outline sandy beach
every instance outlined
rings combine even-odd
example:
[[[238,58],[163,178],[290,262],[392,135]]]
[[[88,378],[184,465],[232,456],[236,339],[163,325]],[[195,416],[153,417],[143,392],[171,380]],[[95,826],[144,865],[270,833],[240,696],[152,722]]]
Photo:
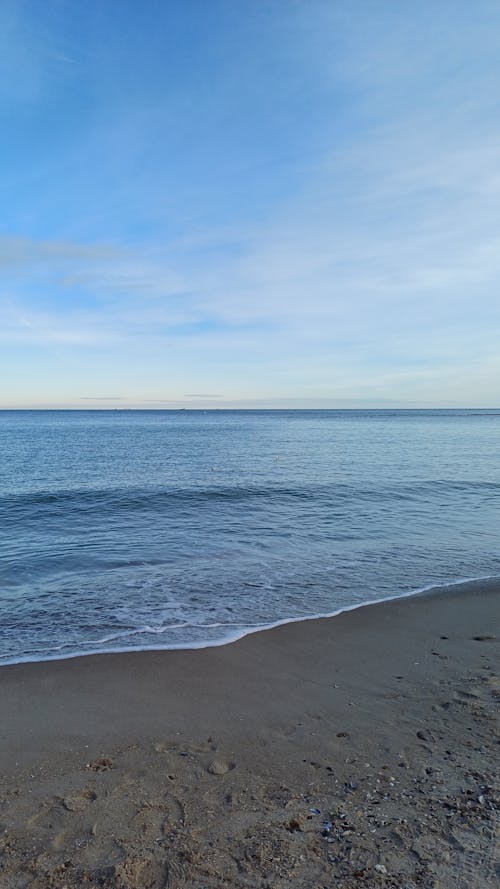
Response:
[[[498,647],[500,583],[485,581],[366,607],[333,618],[304,621],[251,635],[228,646],[201,650],[100,655],[46,663],[5,666],[0,670],[1,700],[0,886],[4,889],[75,889],[161,889],[171,887],[223,889],[305,887],[347,889],[353,887],[466,887],[477,889],[498,885],[499,836],[497,766],[499,747],[497,712],[500,695]]]

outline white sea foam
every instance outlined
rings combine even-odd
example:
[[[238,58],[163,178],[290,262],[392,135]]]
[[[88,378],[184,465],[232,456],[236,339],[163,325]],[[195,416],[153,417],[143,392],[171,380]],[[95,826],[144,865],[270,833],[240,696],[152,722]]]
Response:
[[[497,455],[499,418],[470,412],[321,412],[192,413],[187,420],[176,413],[75,415],[63,412],[4,416],[0,441],[0,463],[5,469],[0,496],[0,664],[73,657],[109,651],[197,648],[226,644],[269,627],[326,616],[444,585],[447,579],[500,575],[497,526],[500,483]],[[35,449],[39,458],[29,471],[24,456]],[[86,442],[74,460],[75,440]],[[422,578],[433,582],[422,588]]]
[[[84,649],[41,657],[37,654],[3,660],[0,666],[14,665],[25,663],[38,663],[107,654],[119,654],[158,651],[201,650],[208,648],[221,647],[236,642],[249,635],[270,630],[290,624],[323,619],[331,619],[345,613],[385,603],[413,597],[432,591],[438,592],[448,589],[472,584],[476,585],[489,580],[500,580],[497,575],[485,575],[477,577],[466,577],[450,581],[430,584],[399,594],[342,606],[334,611],[280,619],[268,623],[242,626],[234,623],[222,623],[200,624],[192,623],[174,624],[154,628],[145,626],[114,634],[86,643]],[[117,639],[153,633],[160,635],[168,630],[192,628],[203,629],[214,629],[232,626],[236,629],[216,640],[167,644],[160,645],[95,647]],[[71,642],[53,647],[52,651],[61,651],[66,647],[71,647]]]

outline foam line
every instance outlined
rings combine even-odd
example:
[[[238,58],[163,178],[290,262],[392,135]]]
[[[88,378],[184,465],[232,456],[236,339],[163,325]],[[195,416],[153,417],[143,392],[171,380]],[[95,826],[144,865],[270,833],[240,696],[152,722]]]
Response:
[[[471,584],[477,584],[489,580],[500,579],[499,575],[483,575],[485,576],[464,578],[447,582],[429,584],[407,592],[344,606],[332,612],[280,619],[266,624],[250,625],[238,628],[236,632],[228,634],[220,639],[206,642],[189,642],[167,645],[117,646],[88,650],[84,649],[69,653],[54,654],[44,657],[29,655],[19,658],[8,658],[2,661],[0,667],[25,663],[39,663],[58,660],[66,660],[104,654],[121,654],[133,652],[187,650],[198,650],[232,644],[248,635],[273,629],[289,624],[313,620],[334,618],[344,613],[376,605],[420,595],[427,592],[444,590]],[[158,633],[165,632],[171,629],[187,627],[207,628],[226,627],[231,624],[191,624],[185,623],[153,629],[149,627],[137,628],[123,633],[115,634],[100,640],[86,643],[86,645],[100,645],[108,639],[154,632]],[[64,643],[65,646],[72,643]]]

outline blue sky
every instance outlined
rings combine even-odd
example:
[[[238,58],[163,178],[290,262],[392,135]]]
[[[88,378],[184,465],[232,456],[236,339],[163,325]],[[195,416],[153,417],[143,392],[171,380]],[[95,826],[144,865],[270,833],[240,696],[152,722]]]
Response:
[[[193,0],[159,1],[0,0],[0,407],[215,407],[500,406],[500,5],[496,2],[336,2],[332,0]]]

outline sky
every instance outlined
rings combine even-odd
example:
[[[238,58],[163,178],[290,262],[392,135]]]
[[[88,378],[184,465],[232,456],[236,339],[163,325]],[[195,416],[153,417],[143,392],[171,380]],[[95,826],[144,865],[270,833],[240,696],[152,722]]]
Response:
[[[496,2],[355,0],[91,0],[0,0],[0,408],[500,407],[500,3]]]

